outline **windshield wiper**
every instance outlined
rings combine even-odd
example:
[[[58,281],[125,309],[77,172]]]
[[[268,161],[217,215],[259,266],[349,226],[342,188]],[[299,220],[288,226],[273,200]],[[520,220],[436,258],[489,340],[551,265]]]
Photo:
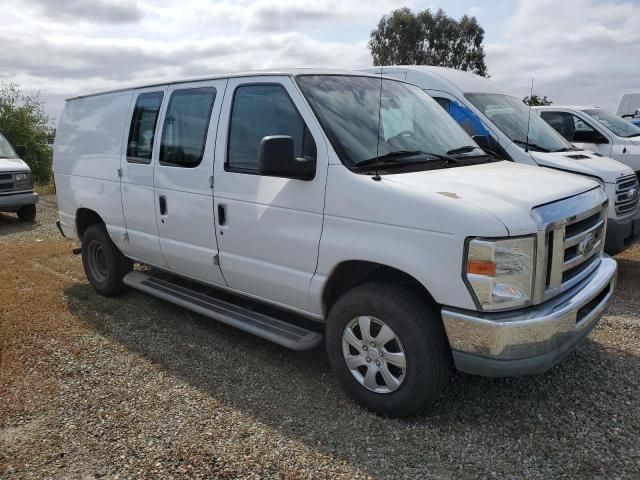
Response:
[[[411,166],[422,163],[432,163],[438,160],[442,161],[442,166],[446,166],[450,164],[457,164],[461,162],[458,159],[445,155],[422,151],[399,150],[384,155],[359,162],[355,166],[359,168],[365,166]],[[420,156],[420,159],[410,160],[411,157],[417,157]]]
[[[398,150],[387,154],[361,161],[356,164],[357,167],[375,164],[385,164],[408,163],[401,160],[404,158],[409,158],[414,157],[420,155],[432,155],[432,154],[418,150]]]
[[[513,140],[513,142],[519,145],[528,146],[528,148],[532,148],[539,151],[544,152],[549,152],[549,150],[539,146],[534,143],[524,141],[520,140]]]
[[[465,153],[469,153],[477,149],[482,151],[482,148],[478,146],[468,145],[450,150],[445,153],[448,155],[452,155]]]

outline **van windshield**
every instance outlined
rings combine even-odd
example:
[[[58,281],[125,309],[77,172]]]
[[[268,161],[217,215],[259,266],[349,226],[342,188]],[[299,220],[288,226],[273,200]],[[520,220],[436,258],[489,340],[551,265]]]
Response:
[[[570,144],[540,117],[529,109],[520,99],[508,95],[480,93],[469,93],[464,96],[512,141],[522,147],[528,144],[531,151],[554,152],[567,151],[573,148]]]
[[[456,157],[452,163],[463,163],[466,158],[486,159],[486,154],[458,124],[427,94],[417,87],[395,80],[361,76],[335,75],[299,75],[296,80],[332,143],[339,157],[346,165],[356,167],[384,161],[402,166],[422,162],[442,163],[444,157]]]
[[[583,111],[585,113],[594,119],[603,126],[613,132],[615,135],[626,138],[640,136],[640,128],[626,120],[598,109],[592,109]]]
[[[17,156],[11,145],[5,138],[5,137],[0,134],[0,158],[17,158]]]

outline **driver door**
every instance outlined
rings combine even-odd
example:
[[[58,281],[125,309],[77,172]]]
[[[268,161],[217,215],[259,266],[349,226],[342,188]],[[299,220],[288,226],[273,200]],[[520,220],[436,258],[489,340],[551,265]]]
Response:
[[[328,150],[322,131],[291,77],[266,76],[229,79],[223,103],[215,157],[214,186],[216,225],[220,249],[220,266],[230,288],[274,303],[286,305],[304,311],[309,311],[309,285],[316,269],[323,218],[325,185],[327,176]],[[287,135],[293,138],[296,157],[316,157],[316,170],[314,178],[308,181],[259,175],[257,170],[260,141],[269,135]]]

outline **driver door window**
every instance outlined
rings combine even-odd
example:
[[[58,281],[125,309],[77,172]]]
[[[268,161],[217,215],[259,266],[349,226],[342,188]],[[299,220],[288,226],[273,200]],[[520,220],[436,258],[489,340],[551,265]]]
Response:
[[[580,143],[607,143],[605,138],[602,134],[589,124],[577,116],[567,112],[542,111],[541,114],[542,118],[567,140],[571,142]]]
[[[234,94],[230,123],[226,170],[244,173],[255,173],[257,169],[260,144],[263,137],[275,135],[283,135],[292,136],[294,143],[294,154],[298,157],[314,159],[316,155],[316,147],[312,136],[293,103],[284,88],[280,85],[261,84],[253,85],[239,86]]]
[[[457,101],[441,97],[433,97],[456,121],[470,136],[490,136],[490,132],[476,115],[464,105]]]

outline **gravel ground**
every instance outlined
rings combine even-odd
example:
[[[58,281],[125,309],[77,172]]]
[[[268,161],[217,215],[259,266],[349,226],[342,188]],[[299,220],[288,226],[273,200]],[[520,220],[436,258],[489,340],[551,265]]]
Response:
[[[134,291],[118,299],[99,298],[86,283],[79,258],[71,254],[72,244],[58,238],[52,199],[44,198],[37,225],[18,224],[10,215],[0,217],[0,478],[372,478],[380,479],[415,478],[469,479],[474,478],[640,478],[640,246],[619,257],[620,275],[615,301],[597,329],[564,362],[542,375],[507,379],[490,379],[455,374],[444,397],[428,415],[406,420],[385,419],[359,409],[339,390],[322,349],[300,353],[292,352]]]

